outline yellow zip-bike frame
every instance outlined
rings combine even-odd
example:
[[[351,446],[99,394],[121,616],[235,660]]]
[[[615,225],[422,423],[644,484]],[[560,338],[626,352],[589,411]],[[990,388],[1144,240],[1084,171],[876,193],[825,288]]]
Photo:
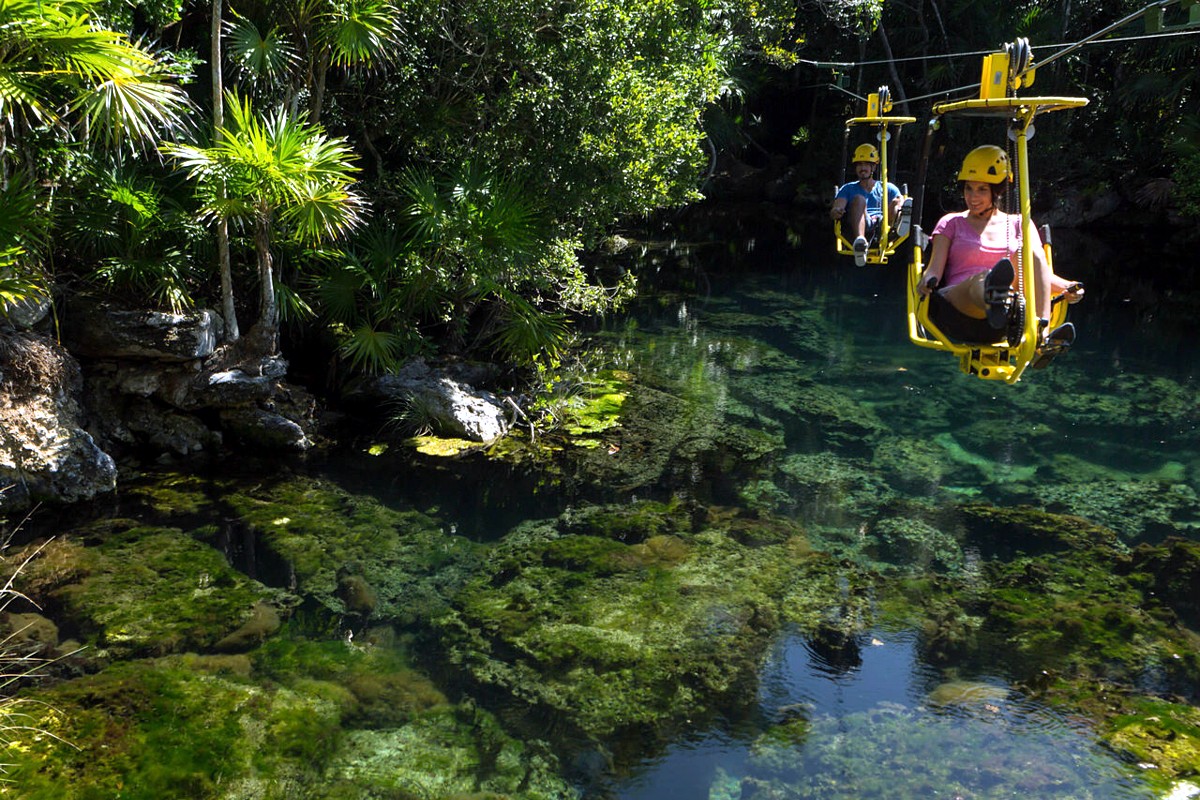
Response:
[[[1088,104],[1088,99],[1076,97],[1019,97],[1003,95],[1006,87],[1011,93],[1024,81],[1025,85],[1032,83],[1032,70],[1025,75],[1010,75],[1007,51],[985,57],[980,97],[938,104],[933,107],[934,125],[942,116],[954,114],[999,117],[1008,120],[1010,133],[1015,143],[1022,236],[1020,264],[1022,292],[1025,306],[1024,325],[1019,342],[1010,345],[1006,332],[998,332],[996,343],[958,343],[944,335],[928,318],[929,304],[919,291],[919,281],[924,268],[922,245],[925,236],[917,233],[908,275],[908,319],[910,340],[919,346],[951,352],[959,358],[962,372],[981,378],[1016,383],[1037,354],[1043,333],[1036,311],[1032,241],[1027,232],[1032,230],[1030,182],[1028,178],[1028,141],[1032,133],[1032,121],[1037,114],[1082,107]],[[1054,302],[1047,330],[1062,324],[1067,317],[1066,302]],[[1048,235],[1043,247],[1046,260],[1054,268]]]
[[[888,163],[887,148],[892,126],[897,130],[905,124],[916,122],[916,117],[885,116],[893,107],[886,87],[881,87],[880,92],[870,94],[867,101],[866,116],[848,118],[845,123],[847,139],[852,128],[858,126],[870,126],[877,129],[880,158],[880,174],[879,179],[883,186],[882,215],[877,246],[870,248],[867,254],[867,264],[886,264],[888,257],[894,254],[901,244],[911,237],[911,230],[903,236],[893,239],[887,188],[888,184]],[[837,254],[854,256],[853,243],[843,235],[841,228],[842,219],[835,221],[833,225]]]

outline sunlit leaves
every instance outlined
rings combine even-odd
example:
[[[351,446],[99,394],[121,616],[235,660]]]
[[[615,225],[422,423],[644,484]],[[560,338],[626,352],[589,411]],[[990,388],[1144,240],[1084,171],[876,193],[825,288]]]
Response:
[[[0,111],[7,120],[19,115],[34,124],[70,126],[74,118],[84,123],[74,127],[80,134],[97,137],[110,146],[149,141],[165,131],[181,128],[188,109],[187,97],[153,55],[116,32],[97,27],[88,12],[94,4],[85,0],[51,3],[34,0],[3,0],[0,4]]]
[[[299,240],[315,242],[336,237],[361,224],[364,208],[363,197],[353,189],[355,155],[344,139],[327,136],[319,126],[312,125],[281,107],[264,116],[257,115],[249,100],[230,93],[227,100],[230,122],[213,145],[206,147],[168,143],[161,146],[164,152],[176,158],[200,186],[206,216],[232,218],[253,215],[286,223],[289,232]]]
[[[340,67],[351,67],[370,64],[377,60],[386,60],[391,56],[399,30],[400,12],[390,0],[345,0],[341,2],[330,3],[326,12],[321,16],[318,30],[322,40],[329,49],[331,64]]]
[[[389,330],[383,330],[366,323],[346,332],[341,339],[339,353],[353,371],[375,374],[397,366],[403,356],[412,350],[412,342],[404,334]]]
[[[199,238],[201,230],[189,213],[164,192],[162,183],[128,170],[110,169],[92,172],[73,193],[59,200],[65,207],[60,234],[63,243],[70,247],[75,257],[96,265],[88,279],[109,288],[177,312],[191,306],[197,271],[191,244]]]

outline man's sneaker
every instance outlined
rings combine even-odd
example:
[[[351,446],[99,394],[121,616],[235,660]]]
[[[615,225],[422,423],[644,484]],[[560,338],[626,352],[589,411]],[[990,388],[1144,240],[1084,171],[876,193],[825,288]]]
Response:
[[[1029,366],[1034,369],[1044,369],[1058,355],[1070,347],[1076,339],[1076,332],[1073,323],[1067,322],[1051,330],[1047,335],[1035,358]]]
[[[1011,302],[1011,285],[1015,275],[1013,265],[1009,259],[1005,258],[997,262],[995,266],[988,272],[984,282],[984,301],[987,307],[986,312],[986,318],[990,327],[995,330],[1004,329],[1007,325],[1008,312]]]
[[[866,239],[860,236],[855,239],[853,246],[855,262],[857,266],[864,266],[866,263],[868,248],[868,243]]]
[[[911,223],[912,207],[912,198],[906,198],[903,202],[895,230],[895,234],[897,238],[902,238],[908,235]]]

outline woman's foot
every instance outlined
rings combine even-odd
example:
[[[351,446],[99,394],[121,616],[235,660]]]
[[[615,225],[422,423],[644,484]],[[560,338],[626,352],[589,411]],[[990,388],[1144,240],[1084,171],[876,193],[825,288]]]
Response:
[[[1049,365],[1053,358],[1070,347],[1075,342],[1076,332],[1073,323],[1067,322],[1055,328],[1047,334],[1045,342],[1039,349],[1036,357],[1030,365],[1034,369],[1042,369]]]

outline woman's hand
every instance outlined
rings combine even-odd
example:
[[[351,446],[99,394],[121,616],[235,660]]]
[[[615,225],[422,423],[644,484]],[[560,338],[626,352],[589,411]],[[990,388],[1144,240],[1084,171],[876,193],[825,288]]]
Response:
[[[918,286],[918,291],[921,296],[926,297],[932,294],[940,278],[939,276],[930,274],[927,269],[921,276]]]

